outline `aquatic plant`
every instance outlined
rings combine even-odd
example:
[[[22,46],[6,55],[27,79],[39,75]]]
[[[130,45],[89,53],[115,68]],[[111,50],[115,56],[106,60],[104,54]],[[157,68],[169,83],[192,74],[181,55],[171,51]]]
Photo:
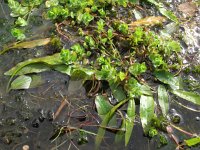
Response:
[[[168,19],[178,23],[178,20],[172,12],[166,10],[163,4],[152,0],[146,0],[155,5],[158,10],[165,16],[150,16],[134,21],[133,14],[129,15],[131,9],[136,9],[138,1],[134,0],[101,0],[97,1],[91,0],[69,0],[65,1],[61,0],[49,0],[45,2],[44,17],[55,22],[58,35],[62,38],[73,42],[75,38],[79,37],[77,41],[68,49],[62,49],[60,53],[40,58],[34,58],[20,63],[4,74],[12,76],[7,87],[8,91],[15,89],[28,89],[34,81],[28,74],[33,73],[37,73],[52,69],[59,71],[68,75],[72,78],[79,78],[86,82],[89,80],[96,81],[100,83],[98,87],[92,87],[88,95],[93,97],[99,115],[102,120],[96,138],[96,145],[98,149],[107,128],[115,128],[117,132],[115,140],[117,142],[124,139],[126,145],[128,144],[133,130],[136,113],[135,103],[139,100],[140,109],[139,114],[144,133],[152,137],[158,134],[156,130],[165,130],[169,124],[166,117],[169,110],[169,95],[173,94],[194,104],[200,105],[200,95],[183,89],[181,78],[179,77],[182,67],[182,60],[179,54],[181,50],[179,42],[171,38],[167,38],[160,35],[155,31],[149,29],[152,27],[161,25]],[[24,18],[35,8],[39,7],[42,1],[35,3],[20,3],[14,0],[9,0],[9,5],[12,10],[12,17],[18,17],[15,23],[16,26],[24,26],[29,24]],[[19,40],[23,40],[25,37],[19,28],[12,28],[12,34]],[[31,45],[31,42],[22,42],[7,48],[27,48],[27,43]],[[69,26],[73,28],[77,31],[72,35],[61,29]],[[124,17],[118,18],[118,11],[122,8],[126,12]],[[43,43],[36,44],[33,46],[41,46],[49,43],[51,39],[46,39]],[[107,91],[101,87],[102,82],[107,82],[109,86]],[[159,123],[157,117],[163,117],[164,127]],[[120,127],[116,123],[116,116],[120,117]],[[12,80],[15,75],[19,75],[13,82]],[[165,141],[160,134],[163,144]],[[119,109],[123,106],[125,110]],[[159,108],[159,112],[154,111]],[[190,141],[185,142],[190,144]],[[114,98],[115,103],[112,102]]]

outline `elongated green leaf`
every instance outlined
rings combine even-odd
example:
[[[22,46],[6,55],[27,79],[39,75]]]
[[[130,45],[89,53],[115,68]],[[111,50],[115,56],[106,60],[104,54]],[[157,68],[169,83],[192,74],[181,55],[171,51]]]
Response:
[[[26,66],[31,65],[29,64],[42,63],[50,65],[56,65],[63,64],[62,59],[61,61],[60,54],[58,53],[55,54],[50,56],[48,56],[37,58],[29,59],[25,61],[19,63],[14,67],[5,73],[3,74],[7,75],[11,75],[15,74],[15,75]],[[39,67],[37,65],[33,65],[35,68],[36,66]],[[28,67],[26,67],[30,69],[32,68]],[[26,70],[25,68],[24,70]]]
[[[27,76],[23,75],[18,77],[11,83],[11,85],[10,89],[28,89],[30,86],[32,79],[30,76]]]
[[[145,133],[145,135],[148,131],[149,130],[151,121],[154,116],[154,100],[152,96],[148,96],[142,95],[140,99],[140,117],[143,129]]]
[[[182,98],[195,104],[200,105],[200,95],[195,93],[181,90],[171,90],[172,93]]]
[[[116,110],[121,106],[129,100],[124,100],[122,101],[113,107],[106,115],[100,126],[100,128],[98,130],[97,137],[96,135],[95,142],[95,149],[98,149],[103,139],[105,132],[106,129],[105,128],[109,122],[110,120],[113,116]]]
[[[158,90],[158,101],[162,111],[163,115],[166,116],[169,110],[169,105],[168,94],[164,86],[163,85],[159,85]]]
[[[56,54],[49,56],[38,58],[30,59],[26,61],[22,62],[18,64],[7,72],[4,74],[12,74],[12,75],[8,83],[7,87],[7,91],[8,93],[10,88],[9,87],[12,80],[15,75],[23,68],[28,65],[36,63],[45,63],[49,65],[56,65],[63,64],[62,59],[61,61],[60,53],[56,53]]]
[[[38,73],[43,72],[48,70],[52,70],[50,69],[52,68],[47,65],[43,63],[37,63],[33,64],[30,64],[24,67],[18,72],[17,71],[16,75],[21,75],[33,73]],[[3,74],[5,75],[13,75],[11,74],[12,72],[13,71],[9,71],[5,73]]]
[[[127,98],[126,97],[126,96],[122,86],[117,83],[111,82],[109,82],[110,87],[113,95],[117,100],[119,102]]]
[[[134,126],[135,112],[135,103],[134,99],[130,99],[128,105],[127,114],[126,121],[126,125],[125,140],[125,145],[126,147],[129,142],[132,132]]]
[[[194,137],[196,138],[187,139],[189,140],[184,140],[184,142],[185,142],[187,146],[194,146],[200,143],[200,137]]]

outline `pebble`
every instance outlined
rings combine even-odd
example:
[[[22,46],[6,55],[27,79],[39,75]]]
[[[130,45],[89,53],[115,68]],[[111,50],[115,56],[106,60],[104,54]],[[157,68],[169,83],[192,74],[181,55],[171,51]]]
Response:
[[[29,150],[29,145],[24,145],[22,148],[22,150]]]
[[[39,123],[40,123],[39,119],[34,119],[32,122],[32,127],[37,128],[39,127]]]

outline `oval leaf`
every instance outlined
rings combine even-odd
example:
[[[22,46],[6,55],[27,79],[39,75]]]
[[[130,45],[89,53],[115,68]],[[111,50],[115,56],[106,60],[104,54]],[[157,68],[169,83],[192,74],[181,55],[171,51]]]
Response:
[[[152,96],[148,96],[142,95],[140,99],[140,116],[143,129],[145,133],[145,135],[148,131],[150,127],[152,118],[154,117],[154,100]]]
[[[163,115],[166,116],[169,110],[169,105],[168,94],[165,87],[163,85],[159,85],[158,90],[158,101],[162,111]]]

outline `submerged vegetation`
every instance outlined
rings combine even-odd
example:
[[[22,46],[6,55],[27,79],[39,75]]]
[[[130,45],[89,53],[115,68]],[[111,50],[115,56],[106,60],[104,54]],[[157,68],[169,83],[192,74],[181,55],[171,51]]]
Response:
[[[13,0],[8,0],[8,5],[12,11],[11,16],[16,18],[11,34],[19,41],[6,47],[0,52],[1,55],[11,49],[31,48],[48,44],[60,49],[60,52],[52,55],[39,58],[33,58],[20,63],[5,73],[11,77],[7,87],[8,92],[13,89],[27,89],[33,87],[35,81],[30,74],[37,73],[49,70],[55,70],[68,75],[73,79],[81,79],[85,83],[92,81],[92,86],[87,95],[93,97],[97,112],[102,121],[99,126],[95,141],[97,149],[102,141],[106,130],[111,129],[116,132],[115,143],[124,140],[126,147],[130,140],[136,116],[139,115],[143,129],[145,134],[151,138],[158,136],[162,145],[167,143],[166,139],[162,132],[168,133],[176,143],[176,141],[168,129],[175,127],[168,118],[169,106],[171,100],[169,95],[173,94],[196,105],[200,105],[200,95],[196,93],[184,90],[180,75],[182,68],[181,48],[178,39],[174,39],[170,36],[164,36],[160,33],[163,23],[168,22],[173,22],[178,25],[179,23],[178,19],[172,12],[167,10],[163,4],[155,0],[140,1],[136,0],[51,0],[44,1],[42,0],[24,0],[20,2]],[[27,39],[25,33],[32,13],[39,8],[43,8],[42,17],[55,23],[56,36],[49,38],[22,42]],[[149,5],[154,8],[159,12],[160,16],[152,16],[140,17],[142,9],[139,5]],[[193,138],[185,141],[185,145],[192,146],[200,143],[198,135],[192,134]],[[70,41],[73,45],[69,48],[59,48],[64,46],[66,41]],[[136,104],[140,106],[139,113],[140,114],[136,114]],[[87,134],[92,134],[80,129],[75,129]],[[154,30],[155,25],[159,30]],[[106,83],[108,87],[102,85]]]

